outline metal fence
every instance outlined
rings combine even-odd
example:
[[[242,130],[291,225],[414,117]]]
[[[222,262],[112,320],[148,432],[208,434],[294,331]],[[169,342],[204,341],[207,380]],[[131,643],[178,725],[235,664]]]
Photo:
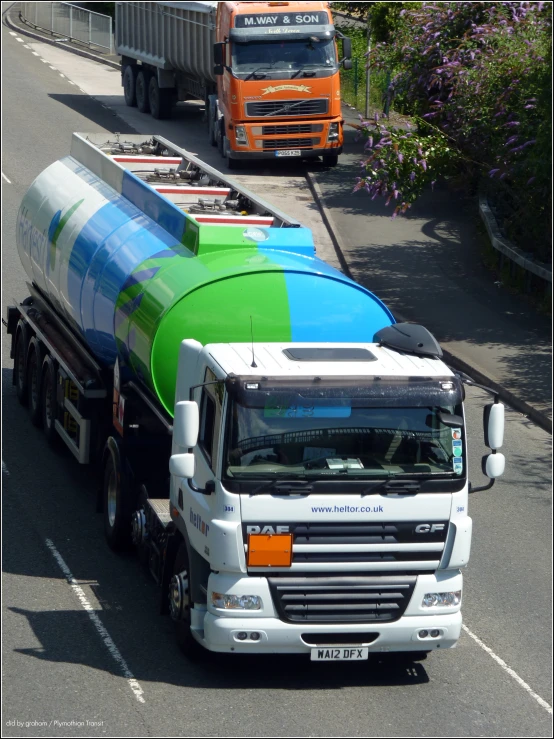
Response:
[[[341,83],[341,96],[344,101],[361,112],[365,111],[366,88],[367,79],[365,58],[352,58],[352,66],[350,70],[340,69]],[[370,81],[370,90],[369,101],[371,110],[381,111],[388,115],[389,109],[389,100],[387,92],[390,81],[390,73],[378,70],[371,70]]]
[[[20,14],[21,18],[30,24],[66,39],[106,49],[113,53],[112,17],[87,10],[71,4],[62,2],[22,2]]]

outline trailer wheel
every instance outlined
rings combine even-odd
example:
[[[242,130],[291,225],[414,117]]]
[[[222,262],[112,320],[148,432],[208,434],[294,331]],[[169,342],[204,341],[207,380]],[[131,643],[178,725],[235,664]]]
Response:
[[[151,76],[148,87],[148,97],[149,105],[152,117],[156,119],[166,119],[171,117],[172,105],[172,100],[173,90],[170,88],[160,88],[157,80],[155,76]]]
[[[136,76],[136,97],[138,110],[143,113],[149,113],[150,111],[148,91],[148,81],[149,75],[145,70],[141,69]]]
[[[215,110],[213,114],[210,114],[210,110],[208,105],[207,109],[208,113],[208,134],[209,142],[211,146],[217,146],[217,134],[216,136],[218,122],[217,119],[217,113]]]
[[[107,542],[111,549],[115,551],[120,551],[128,549],[131,543],[131,515],[127,488],[122,471],[118,452],[109,443],[105,459],[103,479],[103,509],[104,531]]]
[[[204,653],[204,649],[195,639],[191,632],[190,570],[186,543],[183,541],[178,549],[173,566],[173,574],[169,587],[169,596],[170,614],[175,626],[175,632],[176,640],[182,652],[190,659],[197,659]]]
[[[216,145],[219,152],[222,157],[224,156],[224,119],[220,118],[215,125],[215,135]]]
[[[55,422],[57,415],[57,399],[56,395],[57,387],[57,369],[54,361],[48,354],[44,360],[42,367],[42,389],[41,394],[42,416],[42,424],[44,433],[50,446],[57,447],[60,440],[58,433],[55,426]]]
[[[18,328],[15,349],[14,360],[13,381],[16,387],[16,391],[19,402],[23,405],[27,405],[28,397],[26,367],[27,335],[27,330],[23,324]]]
[[[28,404],[31,421],[37,428],[42,425],[41,381],[42,351],[38,341],[34,336],[30,342],[28,351],[27,362],[27,374]]]
[[[127,65],[124,70],[123,77],[124,98],[127,106],[132,107],[137,107],[136,86],[136,65]]]
[[[322,156],[323,164],[326,167],[334,167],[337,165],[338,161],[338,155],[324,155]]]

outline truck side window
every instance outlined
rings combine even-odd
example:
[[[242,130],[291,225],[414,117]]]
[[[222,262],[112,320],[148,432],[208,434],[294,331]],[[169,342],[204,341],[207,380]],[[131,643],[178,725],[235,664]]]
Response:
[[[199,441],[202,448],[211,463],[212,459],[215,416],[215,402],[208,394],[205,388],[202,395],[200,429]]]
[[[222,411],[222,395],[219,391],[219,385],[209,385],[203,388],[200,407],[200,422],[199,445],[208,461],[212,470],[215,474],[216,468],[216,456],[219,437]],[[206,370],[205,382],[211,382],[217,379],[213,372],[209,369]]]

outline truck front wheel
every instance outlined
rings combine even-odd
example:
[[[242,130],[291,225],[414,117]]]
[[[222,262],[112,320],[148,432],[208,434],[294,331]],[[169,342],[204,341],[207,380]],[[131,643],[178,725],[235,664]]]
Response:
[[[138,110],[143,113],[149,113],[150,111],[148,89],[148,79],[149,75],[146,71],[141,69],[136,76],[136,97]]]
[[[326,167],[334,167],[337,165],[338,161],[338,155],[324,155],[322,156],[323,164]]]
[[[192,605],[190,595],[190,571],[186,544],[183,540],[180,545],[175,558],[172,576],[169,587],[169,598],[170,614],[175,626],[175,633],[177,642],[182,652],[190,659],[195,659],[201,656],[203,652],[203,648],[195,639],[191,632],[191,609]]]
[[[137,107],[136,88],[136,67],[133,65],[127,65],[124,70],[123,77],[124,98],[127,106],[132,107]]]

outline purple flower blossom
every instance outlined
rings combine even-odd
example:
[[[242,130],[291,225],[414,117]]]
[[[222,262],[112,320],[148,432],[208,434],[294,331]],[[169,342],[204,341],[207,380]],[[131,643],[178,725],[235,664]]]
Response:
[[[414,171],[412,171],[409,176],[409,177],[412,182],[414,181],[416,176]]]
[[[534,176],[532,176],[527,182],[526,184],[529,185],[537,178]]]
[[[496,169],[491,169],[488,174],[489,174],[489,177],[493,178],[495,174],[499,171],[500,171],[499,168],[494,168]]]
[[[404,158],[402,153],[400,152],[398,152],[397,157],[398,157],[398,161],[401,163],[403,162],[403,158]]]

